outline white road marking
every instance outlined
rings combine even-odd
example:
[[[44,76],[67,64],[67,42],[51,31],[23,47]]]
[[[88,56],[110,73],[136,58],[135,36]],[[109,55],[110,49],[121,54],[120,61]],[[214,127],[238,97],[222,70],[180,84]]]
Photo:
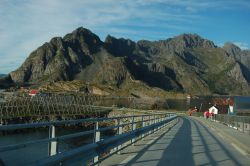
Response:
[[[246,152],[233,143],[230,144],[243,155],[246,156],[248,154]]]
[[[239,147],[233,143],[230,144],[243,155],[245,156],[248,154],[246,152]],[[221,138],[225,140],[225,138],[222,134],[217,132],[217,133]],[[215,131],[217,131],[215,129],[211,127],[212,130]]]

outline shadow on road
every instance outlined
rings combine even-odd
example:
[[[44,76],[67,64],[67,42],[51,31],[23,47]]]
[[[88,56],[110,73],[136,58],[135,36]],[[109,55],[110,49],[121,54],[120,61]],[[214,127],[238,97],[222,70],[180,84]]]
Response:
[[[165,133],[164,133],[151,144],[142,149],[132,160],[125,164],[126,166],[135,165],[151,165],[147,162],[153,162],[158,164],[155,164],[160,166],[171,165],[194,165],[194,163],[192,155],[192,146],[191,129],[191,125],[189,120],[184,118],[181,118],[179,123],[172,129],[171,128],[171,132]],[[156,159],[152,157],[145,157],[144,154],[149,152],[152,153],[157,153],[157,155],[162,156],[160,159]],[[158,145],[163,146],[167,144],[169,143],[169,144],[166,149],[164,147],[160,149],[154,146]]]
[[[211,152],[213,151],[209,151],[207,143],[206,143],[204,138],[202,134],[201,135],[201,130],[205,131],[209,136],[210,137],[216,142],[216,145],[218,145],[219,149],[224,152],[228,160],[229,160],[235,165],[243,165],[236,160],[236,159],[227,149],[214,135],[214,134],[210,132],[212,131],[209,131],[207,127],[205,127],[202,123],[195,121],[193,121],[193,123],[197,130],[199,134],[202,141],[202,143],[205,148],[207,156],[209,159],[211,165],[218,165],[218,161],[215,161],[211,155]],[[199,123],[200,125],[196,124]]]
[[[191,129],[191,125],[189,120],[185,118],[181,118],[181,119],[183,122],[175,136],[175,137],[163,152],[162,157],[159,161],[157,165],[159,166],[168,165],[176,165],[174,166],[183,165],[195,165],[194,163],[192,151],[192,146]]]
[[[223,140],[218,139],[217,137],[202,124],[194,120],[187,117],[180,117],[179,123],[174,126],[170,131],[166,132],[160,134],[156,140],[149,144],[140,144],[137,146],[146,146],[142,149],[139,149],[123,153],[129,155],[133,154],[135,156],[126,163],[119,165],[123,165],[130,166],[130,165],[137,166],[139,165],[144,166],[152,166],[150,165],[163,166],[167,165],[170,166],[179,166],[210,165],[214,165],[212,166],[223,165],[227,166],[230,165],[244,165],[244,163],[248,163],[248,160],[239,157],[239,156],[232,147],[224,145]],[[245,161],[240,161],[242,159]]]
[[[126,166],[133,165],[131,164],[136,163],[137,160],[142,157],[143,154],[149,151],[153,151],[148,149],[153,145],[156,144],[158,140],[162,139],[166,134],[167,133],[162,133],[159,137],[150,144],[149,144],[146,146],[141,150],[140,151],[134,158],[124,165]],[[166,131],[168,132],[170,130],[174,130],[171,128],[170,128]],[[145,145],[144,143],[143,145]],[[124,152],[123,154],[125,154]]]

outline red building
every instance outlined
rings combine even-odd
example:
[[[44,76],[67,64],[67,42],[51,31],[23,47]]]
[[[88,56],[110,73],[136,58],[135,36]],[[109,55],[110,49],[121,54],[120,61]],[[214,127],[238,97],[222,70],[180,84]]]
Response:
[[[29,94],[30,96],[34,96],[38,94],[40,92],[37,90],[34,89],[30,90]]]

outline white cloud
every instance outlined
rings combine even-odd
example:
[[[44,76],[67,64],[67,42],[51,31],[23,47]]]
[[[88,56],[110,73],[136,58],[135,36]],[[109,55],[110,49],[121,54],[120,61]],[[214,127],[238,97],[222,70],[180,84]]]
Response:
[[[247,43],[239,42],[233,42],[233,44],[237,45],[239,47],[243,50],[245,50],[249,49],[249,47]]]

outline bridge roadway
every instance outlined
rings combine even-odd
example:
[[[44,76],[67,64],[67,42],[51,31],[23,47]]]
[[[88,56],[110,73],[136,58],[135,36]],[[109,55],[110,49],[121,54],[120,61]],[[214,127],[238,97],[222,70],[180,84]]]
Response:
[[[122,166],[184,166],[201,165],[199,166],[211,165],[218,166],[216,165],[227,166],[239,166],[243,165],[248,166],[250,165],[250,159],[249,154],[243,152],[238,148],[234,146],[228,142],[218,133],[208,127],[199,121],[198,121],[193,118],[185,117],[181,117],[179,123],[169,129],[166,128],[158,131],[150,136],[146,137],[142,141],[138,141],[134,146],[127,147],[126,149],[122,150],[121,154],[116,154],[100,163],[101,166],[115,166],[113,165]]]

